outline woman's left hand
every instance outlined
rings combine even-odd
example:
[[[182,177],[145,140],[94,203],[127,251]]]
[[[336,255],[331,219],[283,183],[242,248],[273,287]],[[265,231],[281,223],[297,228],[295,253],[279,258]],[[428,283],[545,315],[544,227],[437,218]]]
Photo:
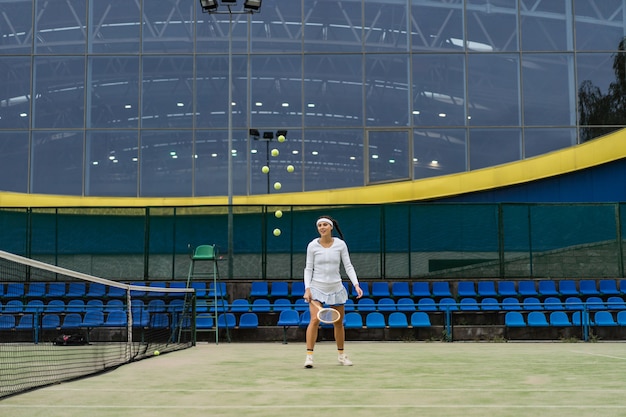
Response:
[[[362,297],[363,295],[363,291],[360,287],[360,285],[359,287],[358,285],[354,287],[357,293],[357,297],[356,298],[358,299]]]

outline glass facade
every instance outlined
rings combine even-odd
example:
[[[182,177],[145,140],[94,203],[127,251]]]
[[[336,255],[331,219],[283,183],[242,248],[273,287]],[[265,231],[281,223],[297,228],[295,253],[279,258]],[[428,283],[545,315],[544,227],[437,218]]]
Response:
[[[578,144],[626,126],[626,0],[264,0],[259,14],[228,13],[221,3],[218,14],[203,13],[198,0],[4,0],[0,22],[0,169],[0,191],[85,196],[163,197],[227,196],[230,186],[234,195],[252,195],[321,190],[419,179],[479,169],[531,157]],[[278,142],[278,130],[287,130],[286,141]],[[242,12],[243,0],[230,9]]]

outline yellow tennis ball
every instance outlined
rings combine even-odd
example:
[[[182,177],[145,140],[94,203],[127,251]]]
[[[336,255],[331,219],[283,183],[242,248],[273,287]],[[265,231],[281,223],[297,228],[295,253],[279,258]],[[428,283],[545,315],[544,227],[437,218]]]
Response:
[[[290,173],[294,172],[295,169],[293,165],[288,165],[287,167],[287,171]]]
[[[275,213],[274,212],[276,218],[281,218],[283,214],[281,210],[276,210]]]
[[[271,155],[275,157],[279,155],[279,153],[278,149],[272,149],[271,151]]]
[[[278,142],[282,143],[283,142],[284,142],[286,138],[285,137],[284,135],[279,135],[277,138]]]
[[[270,169],[268,166],[263,166],[261,170],[262,172],[262,173],[266,174],[269,173]]]
[[[156,356],[160,355],[160,353],[157,349],[156,351],[155,349],[154,354]]]
[[[274,236],[280,236],[281,232],[282,231],[278,228],[275,228],[273,231]]]
[[[280,190],[282,186],[280,182],[275,182],[274,185],[274,189],[276,190]]]

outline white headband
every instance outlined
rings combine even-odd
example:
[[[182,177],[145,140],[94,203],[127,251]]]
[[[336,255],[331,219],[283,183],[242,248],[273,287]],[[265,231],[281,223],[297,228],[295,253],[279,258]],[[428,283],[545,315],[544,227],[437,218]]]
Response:
[[[329,224],[330,224],[331,230],[334,226],[332,220],[331,220],[327,218],[321,218],[316,221],[316,226],[319,226],[319,224],[325,222]]]

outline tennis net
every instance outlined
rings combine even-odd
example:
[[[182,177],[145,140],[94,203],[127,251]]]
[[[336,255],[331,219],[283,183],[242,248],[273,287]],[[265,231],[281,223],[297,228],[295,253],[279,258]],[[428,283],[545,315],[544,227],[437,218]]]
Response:
[[[0,251],[0,370],[0,398],[36,388],[101,372],[134,361],[177,350],[188,348],[195,345],[195,291],[186,287],[186,283],[153,285],[128,284],[88,275],[6,252]]]

